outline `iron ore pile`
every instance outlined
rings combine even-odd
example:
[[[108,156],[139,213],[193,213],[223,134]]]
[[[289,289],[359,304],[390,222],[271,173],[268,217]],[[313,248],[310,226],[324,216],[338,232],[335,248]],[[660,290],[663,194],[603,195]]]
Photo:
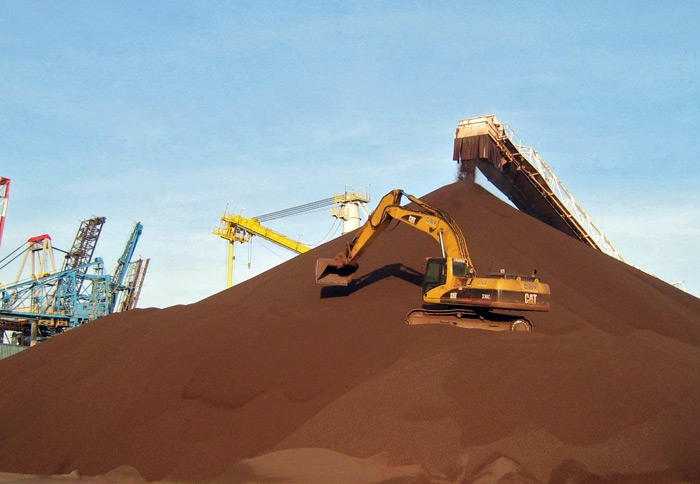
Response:
[[[534,332],[492,332],[441,325],[409,326],[403,323],[406,312],[421,305],[420,272],[427,256],[439,256],[439,248],[431,238],[400,224],[387,230],[364,255],[354,285],[344,293],[322,290],[314,281],[314,260],[339,253],[352,235],[341,237],[228,290],[191,305],[134,310],[99,319],[0,362],[0,472],[47,476],[77,472],[105,480],[196,482],[392,482],[500,482],[557,483],[608,482],[700,482],[700,300],[656,278],[597,251],[512,208],[475,183],[460,180],[420,198],[448,212],[462,228],[478,273],[534,271],[552,287],[551,312],[529,315]]]

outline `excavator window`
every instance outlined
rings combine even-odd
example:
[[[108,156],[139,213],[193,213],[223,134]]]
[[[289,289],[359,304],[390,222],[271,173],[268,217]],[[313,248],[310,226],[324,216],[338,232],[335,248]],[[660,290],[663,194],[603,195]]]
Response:
[[[428,259],[423,283],[423,292],[424,294],[433,288],[445,284],[447,276],[447,264],[446,259],[438,258],[434,259]]]
[[[458,277],[470,277],[468,265],[464,262],[460,261],[453,261],[452,268],[453,276]]]

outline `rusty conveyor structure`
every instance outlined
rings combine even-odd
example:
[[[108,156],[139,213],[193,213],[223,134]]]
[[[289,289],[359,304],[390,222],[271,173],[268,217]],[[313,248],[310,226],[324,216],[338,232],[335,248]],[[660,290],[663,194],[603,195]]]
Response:
[[[622,256],[576,201],[550,168],[533,148],[524,145],[515,132],[510,127],[499,122],[495,115],[488,115],[461,120],[456,130],[453,159],[461,164],[465,173],[476,167],[520,210],[565,233],[621,261],[625,261]]]

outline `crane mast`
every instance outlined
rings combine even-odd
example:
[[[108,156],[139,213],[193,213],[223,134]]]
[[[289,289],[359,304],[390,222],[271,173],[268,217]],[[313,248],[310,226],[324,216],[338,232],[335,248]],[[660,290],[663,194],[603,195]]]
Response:
[[[150,260],[141,258],[131,262],[124,282],[124,288],[118,304],[117,311],[122,312],[136,308],[140,295]]]
[[[346,190],[343,194],[336,194],[333,198],[335,205],[331,210],[331,216],[332,216],[342,221],[342,235],[360,228],[361,224],[361,219],[360,210],[366,211],[366,206],[370,201],[370,195],[368,190],[364,193],[350,190]]]
[[[143,225],[139,222],[135,222],[122,254],[118,260],[117,265],[111,278],[110,285],[110,313],[115,311],[120,291],[124,290],[124,281],[128,267],[135,251],[136,246],[143,230]]]
[[[94,217],[81,222],[72,246],[65,258],[63,270],[72,269],[87,264],[92,259],[96,245],[106,219],[105,217]]]
[[[72,246],[65,258],[63,268],[64,271],[73,269],[81,272],[85,271],[88,263],[92,260],[97,242],[98,242],[106,217],[93,217],[81,222]],[[79,278],[78,282],[78,293],[81,287],[83,279]]]

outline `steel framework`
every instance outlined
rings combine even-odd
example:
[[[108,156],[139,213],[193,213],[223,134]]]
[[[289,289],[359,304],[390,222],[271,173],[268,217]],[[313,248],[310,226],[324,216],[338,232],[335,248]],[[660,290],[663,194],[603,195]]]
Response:
[[[131,261],[138,241],[143,229],[142,223],[136,222],[113,274],[105,274],[103,260],[98,257],[91,261],[76,265],[78,261],[84,261],[87,251],[91,254],[105,219],[100,216],[81,223],[73,250],[69,252],[63,270],[56,272],[49,235],[29,238],[26,259],[31,253],[33,262],[37,252],[42,251],[41,261],[38,265],[32,262],[32,275],[11,285],[0,287],[0,331],[8,330],[28,332],[30,327],[33,341],[39,336],[50,337],[69,328],[73,328],[120,310],[132,309],[136,306],[149,261]],[[47,254],[51,258],[53,270],[47,270],[46,262]],[[117,306],[121,296],[121,303]]]
[[[333,198],[335,205],[331,210],[331,216],[343,221],[343,228],[342,233],[345,234],[357,229],[361,226],[361,221],[360,210],[364,211],[366,216],[368,216],[366,206],[370,201],[369,189],[365,192],[347,191],[341,194],[336,194]]]
[[[117,312],[122,312],[136,308],[144,282],[150,259],[140,259],[130,263],[124,284],[124,289],[120,292],[121,295],[118,303]]]
[[[137,244],[143,230],[143,225],[139,222],[135,222],[130,235],[127,241],[121,256],[118,260],[116,267],[110,282],[110,301],[109,312],[115,312],[117,305],[117,301],[121,292],[129,289],[124,284],[124,280],[130,263],[134,253]]]
[[[533,148],[525,145],[510,126],[500,123],[494,114],[460,120],[456,131],[453,158],[463,164],[474,163],[484,175],[512,201],[517,208],[615,258],[625,261],[623,257],[556,176],[553,171]]]
[[[105,222],[105,217],[92,217],[94,218],[82,221],[80,225],[73,243],[72,247],[66,256],[63,267],[63,271],[83,266],[92,260],[95,248]]]

